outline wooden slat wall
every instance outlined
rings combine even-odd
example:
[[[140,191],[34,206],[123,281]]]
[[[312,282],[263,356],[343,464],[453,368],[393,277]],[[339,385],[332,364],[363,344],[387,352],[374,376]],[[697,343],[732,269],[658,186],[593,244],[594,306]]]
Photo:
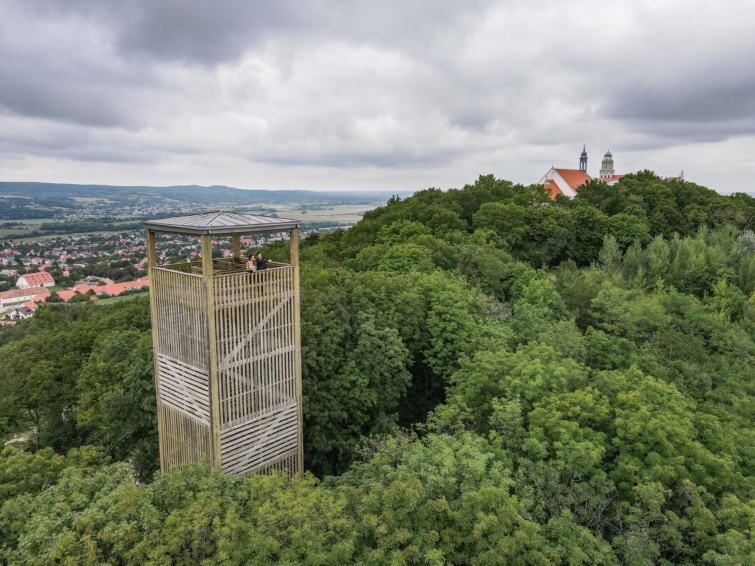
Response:
[[[298,453],[298,404],[297,400],[293,287],[293,267],[287,266],[254,273],[245,272],[215,277],[216,327],[218,344],[222,470],[238,474],[247,474],[278,463],[292,474],[298,471],[298,466],[288,461],[289,453]]]
[[[151,286],[156,298],[158,342],[159,353],[205,371],[209,371],[209,346],[207,328],[206,304],[207,300],[205,287],[201,277],[190,273],[184,273],[162,268],[153,268]]]
[[[181,411],[176,410],[164,403],[159,409],[161,413],[162,430],[159,431],[161,436],[161,463],[163,470],[178,465],[191,462],[198,462],[204,458],[212,465],[211,432],[209,424],[202,423],[192,418]]]
[[[209,346],[207,329],[206,292],[202,278],[193,274],[155,267],[150,270],[151,278],[150,284],[154,303],[154,325],[157,336],[155,358],[159,422],[161,469],[166,470],[172,466],[190,462],[196,462],[203,458],[213,460],[210,442]]]
[[[297,448],[280,456],[276,459],[269,462],[264,466],[254,470],[254,473],[259,474],[269,474],[273,471],[286,474],[293,475],[298,473],[302,473],[299,464],[299,456],[300,450]]]
[[[273,461],[297,448],[298,426],[296,405],[292,405],[281,411],[263,416],[221,432],[222,468],[224,472],[233,473],[241,475],[250,473],[267,466]]]
[[[156,333],[156,365],[162,469],[204,458],[223,471],[240,475],[278,471],[294,474],[301,471],[301,435],[300,382],[297,345],[294,267],[277,267],[256,273],[240,272],[214,274],[210,289],[214,296],[214,320],[217,354],[219,425],[220,451],[213,451],[212,402],[210,388],[210,357],[207,282],[198,274],[157,267],[151,269],[151,289],[154,294],[154,322]],[[219,455],[221,462],[213,462]]]

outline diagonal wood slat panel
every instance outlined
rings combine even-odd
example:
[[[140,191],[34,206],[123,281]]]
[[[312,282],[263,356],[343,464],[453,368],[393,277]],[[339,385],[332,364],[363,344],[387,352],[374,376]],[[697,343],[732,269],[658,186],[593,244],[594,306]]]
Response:
[[[296,471],[298,460],[290,461],[286,455],[298,449],[298,415],[296,394],[294,310],[291,267],[266,272],[246,273],[220,277],[215,281],[217,336],[219,351],[221,409],[221,455],[223,470],[231,473],[245,474],[264,469],[280,461],[287,470]]]
[[[187,414],[205,424],[210,425],[210,405],[209,376],[206,371],[192,367],[162,354],[158,354],[159,384],[159,392],[163,401],[168,405]]]
[[[256,419],[222,432],[221,436],[223,447],[222,453],[223,471],[242,475],[253,472],[297,447],[298,426],[296,405],[291,405],[280,412]]]

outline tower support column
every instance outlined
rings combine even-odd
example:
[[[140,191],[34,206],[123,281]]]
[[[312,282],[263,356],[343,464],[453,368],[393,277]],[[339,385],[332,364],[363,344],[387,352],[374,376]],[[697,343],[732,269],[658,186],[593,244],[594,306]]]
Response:
[[[156,357],[159,350],[159,338],[157,325],[153,322],[157,320],[157,304],[156,293],[154,286],[153,268],[157,267],[156,235],[154,231],[147,229],[147,257],[148,261],[147,265],[148,279],[150,282],[150,306],[152,325],[152,330],[153,352]],[[165,435],[164,420],[161,408],[162,404],[159,384],[160,382],[158,364],[154,364],[154,377],[157,406],[158,442],[161,472],[167,471],[167,461],[164,453],[165,449]]]
[[[232,242],[232,254],[233,260],[237,262],[241,260],[241,236],[238,234],[233,234],[231,238]]]
[[[293,276],[292,287],[293,293],[295,357],[295,385],[297,406],[298,432],[298,444],[297,465],[298,475],[303,475],[304,464],[303,463],[303,425],[302,402],[302,376],[301,353],[301,332],[300,309],[299,252],[299,232],[298,228],[292,228],[289,234],[290,252],[290,263],[293,268]]]
[[[207,304],[208,342],[209,349],[210,397],[211,455],[210,465],[217,470],[221,470],[220,409],[219,400],[218,357],[216,323],[216,317],[212,249],[212,234],[202,234],[201,239],[202,274],[206,290]]]

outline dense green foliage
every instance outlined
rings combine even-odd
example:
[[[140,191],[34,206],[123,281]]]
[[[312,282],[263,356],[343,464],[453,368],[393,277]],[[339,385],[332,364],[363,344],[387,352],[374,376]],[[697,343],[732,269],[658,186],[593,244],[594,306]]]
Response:
[[[5,436],[32,430],[25,450],[8,446],[0,455],[0,552],[9,563],[302,564],[750,564],[755,562],[755,238],[751,230],[755,201],[744,195],[725,197],[691,183],[666,182],[644,171],[624,178],[617,186],[590,183],[575,199],[550,201],[542,190],[485,177],[459,191],[425,190],[406,200],[393,199],[350,229],[308,239],[302,249],[302,325],[306,464],[313,474],[302,480],[273,477],[232,478],[213,473],[201,464],[155,475],[155,430],[149,314],[144,299],[108,306],[46,304],[34,318],[0,334],[0,425]],[[269,257],[285,260],[285,246],[271,246]]]

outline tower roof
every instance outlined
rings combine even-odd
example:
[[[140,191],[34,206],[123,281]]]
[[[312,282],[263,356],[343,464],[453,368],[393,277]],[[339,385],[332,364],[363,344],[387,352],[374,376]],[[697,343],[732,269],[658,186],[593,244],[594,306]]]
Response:
[[[200,235],[206,234],[219,235],[246,234],[287,230],[298,227],[299,219],[279,218],[241,213],[220,212],[213,212],[143,221],[144,227],[151,231]]]
[[[609,149],[605,154],[604,157],[608,157],[606,158],[612,157],[612,155]]]

